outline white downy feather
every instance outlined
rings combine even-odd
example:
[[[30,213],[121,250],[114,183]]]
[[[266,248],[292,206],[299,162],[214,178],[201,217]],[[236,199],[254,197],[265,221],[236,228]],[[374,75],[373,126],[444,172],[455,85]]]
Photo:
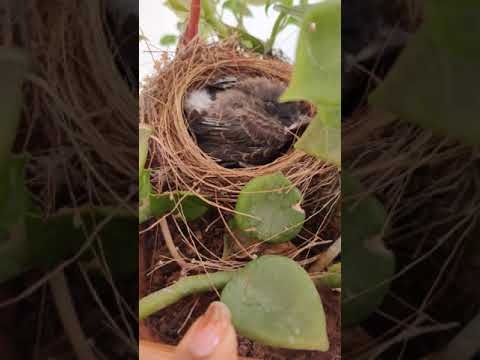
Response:
[[[188,94],[186,99],[185,106],[186,111],[190,113],[195,110],[199,112],[205,111],[209,108],[213,101],[210,95],[207,90],[203,89],[199,90],[195,90]]]

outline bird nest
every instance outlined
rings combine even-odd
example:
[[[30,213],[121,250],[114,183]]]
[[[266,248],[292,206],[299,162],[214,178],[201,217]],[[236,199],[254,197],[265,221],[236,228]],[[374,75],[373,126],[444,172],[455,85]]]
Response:
[[[146,166],[152,169],[152,181],[157,192],[185,191],[194,193],[216,208],[198,221],[188,223],[174,216],[168,218],[172,231],[171,235],[165,217],[146,229],[145,239],[155,240],[155,247],[150,256],[152,265],[149,285],[151,289],[164,288],[184,274],[202,273],[220,270],[227,271],[241,267],[250,259],[262,254],[278,254],[290,257],[313,272],[311,265],[323,255],[322,250],[340,235],[339,199],[340,193],[339,168],[292,148],[269,164],[244,168],[224,168],[200,148],[190,133],[184,110],[185,96],[192,90],[201,88],[218,79],[234,77],[240,80],[251,77],[261,77],[288,82],[292,71],[291,65],[279,59],[259,55],[239,48],[234,40],[207,45],[196,41],[170,59],[166,53],[156,65],[156,73],[145,81],[140,96],[140,121],[153,127],[153,135],[149,143],[149,153]],[[307,215],[303,229],[291,242],[269,247],[256,243],[230,255],[225,252],[226,246],[225,238],[236,237],[228,222],[228,218],[234,210],[237,196],[247,182],[256,177],[276,172],[282,172],[303,194],[303,207]],[[172,336],[172,328],[188,328],[184,318],[192,318],[204,311],[213,297],[204,294],[197,304],[196,300],[186,299],[150,318],[147,323],[150,331],[164,343],[176,344],[183,333],[179,331]],[[338,315],[339,299],[326,290],[323,299],[329,299],[327,319],[332,343],[339,343]],[[298,351],[278,358],[290,358],[300,356]],[[331,353],[338,353],[340,347],[332,346]],[[182,269],[181,274],[171,261],[175,261]],[[273,347],[265,350],[270,354],[276,354]],[[251,344],[246,339],[242,339],[243,344]]]
[[[140,121],[151,126],[154,130],[149,150],[149,165],[154,171],[154,184],[159,192],[168,191],[188,191],[196,194],[220,208],[231,209],[239,192],[246,183],[254,177],[279,172],[283,173],[304,195],[304,206],[320,201],[330,203],[333,198],[338,198],[339,191],[338,170],[335,166],[292,148],[283,155],[266,165],[245,168],[225,168],[200,149],[190,134],[183,109],[185,96],[190,90],[204,87],[208,83],[231,75],[239,79],[251,77],[263,77],[288,83],[293,68],[290,64],[276,58],[262,56],[239,48],[234,40],[210,44],[195,42],[179,52],[171,60],[166,53],[156,64],[156,74],[146,79],[140,95]]]

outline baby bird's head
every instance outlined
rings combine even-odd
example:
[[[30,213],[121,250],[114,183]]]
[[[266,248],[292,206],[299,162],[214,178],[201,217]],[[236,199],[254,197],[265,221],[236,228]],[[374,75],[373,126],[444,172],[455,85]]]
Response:
[[[280,102],[279,99],[286,89],[287,85],[277,80],[268,79],[259,77],[246,80],[241,83],[239,90],[243,92],[249,96],[254,107],[268,116],[274,118],[292,132],[310,123],[312,116],[310,108],[305,102],[299,101]]]

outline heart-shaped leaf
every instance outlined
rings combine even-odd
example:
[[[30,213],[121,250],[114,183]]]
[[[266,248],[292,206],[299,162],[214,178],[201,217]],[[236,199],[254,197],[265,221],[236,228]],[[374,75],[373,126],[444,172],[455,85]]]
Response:
[[[280,173],[256,177],[245,185],[238,198],[236,206],[235,222],[238,227],[246,236],[263,241],[275,243],[285,242],[294,238],[302,228],[305,217],[305,212],[301,207],[302,195],[300,191],[295,187],[291,183],[287,178]]]
[[[24,271],[29,266],[29,254],[27,250],[28,245],[26,239],[25,216],[28,206],[29,198],[24,179],[25,158],[12,157],[9,162],[4,163],[3,167],[0,171],[0,267],[0,283],[9,279]]]
[[[295,262],[286,257],[273,255],[267,255],[250,262],[242,270],[238,271],[222,291],[221,299],[230,309],[234,326],[240,334],[249,338],[267,345],[293,349],[328,351],[329,347],[324,309],[319,295],[314,284],[305,270]]]
[[[383,236],[386,225],[386,213],[381,203],[371,195],[358,200],[353,197],[363,194],[363,189],[358,180],[342,173],[342,195],[344,200],[342,204],[342,239],[345,245],[342,249],[342,261],[345,265],[342,272],[342,295],[343,299],[342,314],[342,322],[344,326],[350,326],[365,320],[382,302],[389,288],[388,280],[394,275],[395,266],[395,259],[393,253],[384,247]]]
[[[178,191],[179,192],[163,193],[159,195],[152,195],[150,199],[152,216],[158,217],[169,211],[175,210],[175,216],[182,218],[188,221],[192,221],[204,215],[209,208],[209,205],[193,193]]]
[[[317,115],[307,129],[299,141],[295,144],[295,148],[325,160],[330,161],[338,166],[341,166],[341,129],[326,126],[319,116]]]
[[[480,79],[478,68],[480,61],[480,52],[477,46],[471,45],[478,43],[477,35],[480,31],[480,23],[472,18],[480,12],[480,3],[476,1],[439,1],[431,0],[426,2],[426,16],[423,25],[408,44],[385,79],[372,94],[369,99],[372,104],[397,115],[403,120],[411,122],[444,135],[451,136],[472,145],[480,145],[480,123],[478,119],[477,107],[472,105],[480,103],[480,92],[471,89],[477,89]]]
[[[150,179],[151,172],[150,169],[144,169],[145,164],[148,152],[148,141],[154,129],[144,123],[139,126],[139,224],[153,217],[157,218],[161,217],[171,211],[176,209],[176,214],[183,217],[188,221],[194,220],[204,214],[208,209],[208,205],[194,194],[186,192],[178,192],[157,194],[153,194]]]
[[[209,210],[209,205],[193,193],[185,192],[177,192],[157,194],[148,193],[151,189],[148,171],[144,170],[141,182],[141,193],[143,197],[140,198],[139,216],[139,222],[142,223],[151,218],[159,218],[173,211],[175,215],[180,218],[183,218],[187,221],[193,221],[204,215]]]
[[[341,96],[341,6],[339,0],[326,0],[309,9],[306,13],[302,26],[296,53],[296,61],[291,81],[287,90],[282,96],[282,100],[288,101],[299,100],[308,100],[320,107],[325,106],[340,106]]]
[[[117,209],[103,208],[93,208],[91,209],[65,209],[58,213],[47,218],[37,215],[30,214],[26,220],[27,235],[28,243],[29,265],[33,267],[48,268],[56,265],[78,252],[97,225],[107,217],[113,216],[110,221],[103,226],[98,233],[99,242],[94,242],[91,246],[101,245],[102,251],[110,270],[115,274],[134,274],[138,269],[138,259],[132,259],[131,254],[138,246],[137,236],[138,229],[133,225],[138,220],[133,215],[121,213]],[[82,259],[88,261],[92,259],[91,253],[87,251]]]
[[[296,143],[295,147],[312,155],[340,165],[341,143],[340,120],[341,94],[341,6],[340,0],[327,0],[320,3],[287,9],[291,12],[300,16],[304,15],[301,31],[296,54],[296,61],[292,78],[288,88],[281,98],[285,101],[307,100],[313,103],[317,108],[317,115],[314,119],[301,139]]]

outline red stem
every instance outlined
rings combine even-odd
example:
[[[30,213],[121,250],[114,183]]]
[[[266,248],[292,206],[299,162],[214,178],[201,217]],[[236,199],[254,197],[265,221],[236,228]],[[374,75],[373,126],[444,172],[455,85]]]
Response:
[[[183,38],[183,45],[186,45],[197,35],[199,26],[200,14],[201,5],[200,2],[202,0],[191,0],[191,7],[189,21],[185,32]]]

